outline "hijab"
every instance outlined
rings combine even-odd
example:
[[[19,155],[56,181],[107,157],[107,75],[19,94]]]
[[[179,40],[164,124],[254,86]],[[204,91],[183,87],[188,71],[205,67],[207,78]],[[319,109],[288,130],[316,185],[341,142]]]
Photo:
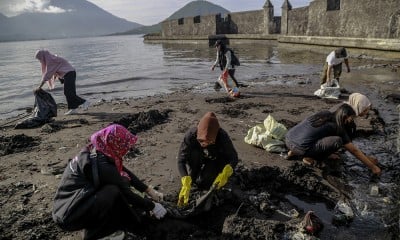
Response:
[[[201,119],[197,127],[197,139],[203,147],[207,147],[201,144],[203,142],[207,145],[214,143],[215,143],[218,132],[220,128],[220,126],[218,120],[213,112],[207,112]]]
[[[352,107],[356,114],[356,116],[360,116],[358,115],[362,113],[368,108],[371,107],[371,103],[368,98],[364,95],[359,93],[354,93],[350,95],[349,98],[348,102],[345,103],[349,104]]]
[[[107,156],[113,160],[117,169],[121,176],[129,178],[129,176],[123,169],[123,157],[135,144],[137,140],[137,136],[134,135],[124,127],[120,125],[116,124],[112,124],[107,127],[102,129],[95,133],[90,137],[91,146],[100,152]]]
[[[47,69],[47,65],[49,62],[53,62],[57,61],[57,55],[52,54],[47,50],[41,49],[43,50],[38,50],[35,54],[35,58],[41,63],[41,67],[42,75],[43,75],[46,73]],[[47,81],[47,83],[49,87],[49,89],[54,89],[55,83],[55,79],[53,76],[51,79]]]

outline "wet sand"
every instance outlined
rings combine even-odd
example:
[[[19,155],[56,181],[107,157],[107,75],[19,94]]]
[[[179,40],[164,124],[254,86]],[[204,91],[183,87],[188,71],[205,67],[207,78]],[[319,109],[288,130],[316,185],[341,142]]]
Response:
[[[328,212],[320,216],[326,225],[319,239],[332,239],[328,236],[343,236],[347,239],[359,239],[353,225],[334,227],[331,222],[334,205],[342,198],[352,198],[355,190],[350,188],[340,171],[354,173],[361,185],[368,185],[371,181],[398,184],[399,162],[395,141],[398,133],[398,99],[389,97],[399,91],[399,66],[379,66],[379,68],[354,68],[351,74],[344,73],[341,81],[343,92],[340,100],[322,99],[312,95],[319,86],[319,72],[309,76],[295,75],[253,80],[249,86],[241,89],[241,98],[231,100],[224,92],[194,93],[189,89],[170,94],[136,99],[124,99],[93,103],[88,112],[64,117],[65,105],[59,104],[58,115],[53,122],[41,128],[21,130],[13,130],[13,119],[3,120],[0,124],[2,128],[0,167],[0,239],[80,239],[80,232],[64,232],[55,225],[51,219],[52,199],[68,159],[73,157],[86,143],[92,133],[113,122],[130,124],[131,130],[136,132],[139,138],[135,154],[128,156],[125,165],[136,173],[145,182],[154,186],[164,193],[167,205],[174,205],[180,188],[180,179],[176,165],[177,152],[186,130],[195,125],[206,111],[215,111],[221,125],[229,134],[239,155],[240,162],[232,179],[235,191],[222,198],[222,203],[210,212],[186,221],[166,218],[159,230],[165,236],[165,227],[170,225],[168,239],[290,239],[298,231],[297,226],[306,213],[304,199],[310,199],[315,203],[323,203]],[[289,128],[313,113],[333,106],[345,100],[351,92],[361,92],[370,97],[375,111],[371,111],[369,118],[356,120],[360,134],[356,142],[367,149],[369,154],[376,155],[384,167],[381,179],[375,179],[364,165],[345,154],[341,157],[349,162],[339,161],[339,174],[332,166],[311,167],[303,165],[301,161],[285,160],[279,153],[270,153],[260,148],[246,144],[243,140],[249,129],[264,120],[269,114]],[[377,236],[384,236],[395,240],[399,233],[398,214],[391,221],[393,226],[388,228],[383,227],[362,233],[372,239]],[[394,192],[396,188],[388,188],[381,196],[390,196],[392,206],[399,210],[399,199]],[[282,215],[295,208],[299,213],[298,217],[292,218]],[[381,137],[385,139],[385,144],[392,145],[382,150]],[[303,208],[294,201],[299,198],[303,203]],[[137,116],[142,116],[142,122],[137,121]],[[383,77],[385,85],[379,82]],[[312,239],[306,235],[304,239]]]

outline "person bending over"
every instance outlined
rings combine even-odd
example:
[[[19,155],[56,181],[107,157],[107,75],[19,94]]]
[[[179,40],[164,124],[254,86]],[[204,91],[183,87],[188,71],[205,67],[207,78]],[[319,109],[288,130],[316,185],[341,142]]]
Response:
[[[200,189],[209,189],[213,184],[218,189],[224,186],[233,172],[233,168],[238,164],[238,155],[226,131],[221,128],[216,115],[212,112],[208,112],[200,120],[197,127],[192,128],[187,131],[181,144],[178,157],[178,169],[181,177],[182,187],[179,195],[178,206],[184,206],[188,204],[190,190],[192,182]]]
[[[376,164],[378,163],[376,158],[369,156],[367,156],[352,143],[348,133],[348,126],[354,125],[354,118],[356,114],[352,107],[347,104],[343,104],[333,113],[327,110],[321,111],[307,118],[289,130],[285,137],[285,141],[286,145],[289,150],[288,154],[288,158],[303,157],[303,162],[311,166],[316,160],[324,159],[338,150],[343,147],[368,167],[373,173],[380,176],[381,170]]]
[[[342,72],[342,63],[344,62],[347,68],[347,72],[350,72],[350,70],[347,53],[346,49],[344,47],[340,47],[330,53],[326,58],[321,76],[321,79],[320,84],[328,83],[329,86],[332,82],[332,76],[333,74],[333,78],[337,80],[338,82]]]
[[[90,104],[87,100],[83,99],[76,94],[76,87],[75,83],[76,79],[76,72],[69,62],[63,58],[51,53],[47,50],[38,50],[35,55],[35,57],[41,64],[42,75],[42,79],[40,85],[34,90],[36,91],[42,88],[46,81],[50,89],[53,89],[55,85],[55,79],[59,79],[64,85],[64,94],[66,97],[68,108],[69,110],[64,114],[67,115],[76,114],[78,111],[78,107],[81,106],[85,110],[87,110]]]
[[[83,239],[97,239],[111,234],[119,230],[141,233],[143,213],[147,212],[152,214],[157,219],[163,218],[167,211],[159,202],[162,198],[162,194],[149,187],[137,178],[133,173],[123,166],[123,157],[136,143],[137,137],[122,126],[117,124],[113,124],[93,134],[90,138],[90,143],[78,155],[68,162],[55,195],[52,215],[53,219],[63,230],[72,231],[84,229]],[[147,193],[152,199],[140,196],[131,190],[131,185],[139,192]]]

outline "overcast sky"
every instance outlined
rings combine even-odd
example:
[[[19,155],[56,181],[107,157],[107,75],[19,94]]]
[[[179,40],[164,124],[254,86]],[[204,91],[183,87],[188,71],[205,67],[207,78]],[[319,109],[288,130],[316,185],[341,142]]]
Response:
[[[87,0],[116,16],[144,25],[150,25],[158,23],[167,18],[180,8],[191,2],[193,0]],[[66,11],[65,9],[61,9],[50,6],[49,5],[50,0],[0,0],[0,12],[7,16],[14,16],[25,11],[48,12],[60,13]],[[221,6],[232,12],[236,12],[261,9],[266,1],[264,0],[208,0],[208,1]],[[288,0],[294,8],[308,5],[311,0]],[[280,15],[280,9],[283,3],[283,0],[270,0],[274,6],[275,15]]]

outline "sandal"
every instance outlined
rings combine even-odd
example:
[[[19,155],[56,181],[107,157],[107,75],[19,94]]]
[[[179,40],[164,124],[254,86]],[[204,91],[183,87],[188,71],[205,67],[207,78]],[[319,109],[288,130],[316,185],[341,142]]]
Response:
[[[303,161],[303,163],[309,166],[313,166],[315,162],[316,161],[312,158],[306,157],[304,157],[302,161]]]

